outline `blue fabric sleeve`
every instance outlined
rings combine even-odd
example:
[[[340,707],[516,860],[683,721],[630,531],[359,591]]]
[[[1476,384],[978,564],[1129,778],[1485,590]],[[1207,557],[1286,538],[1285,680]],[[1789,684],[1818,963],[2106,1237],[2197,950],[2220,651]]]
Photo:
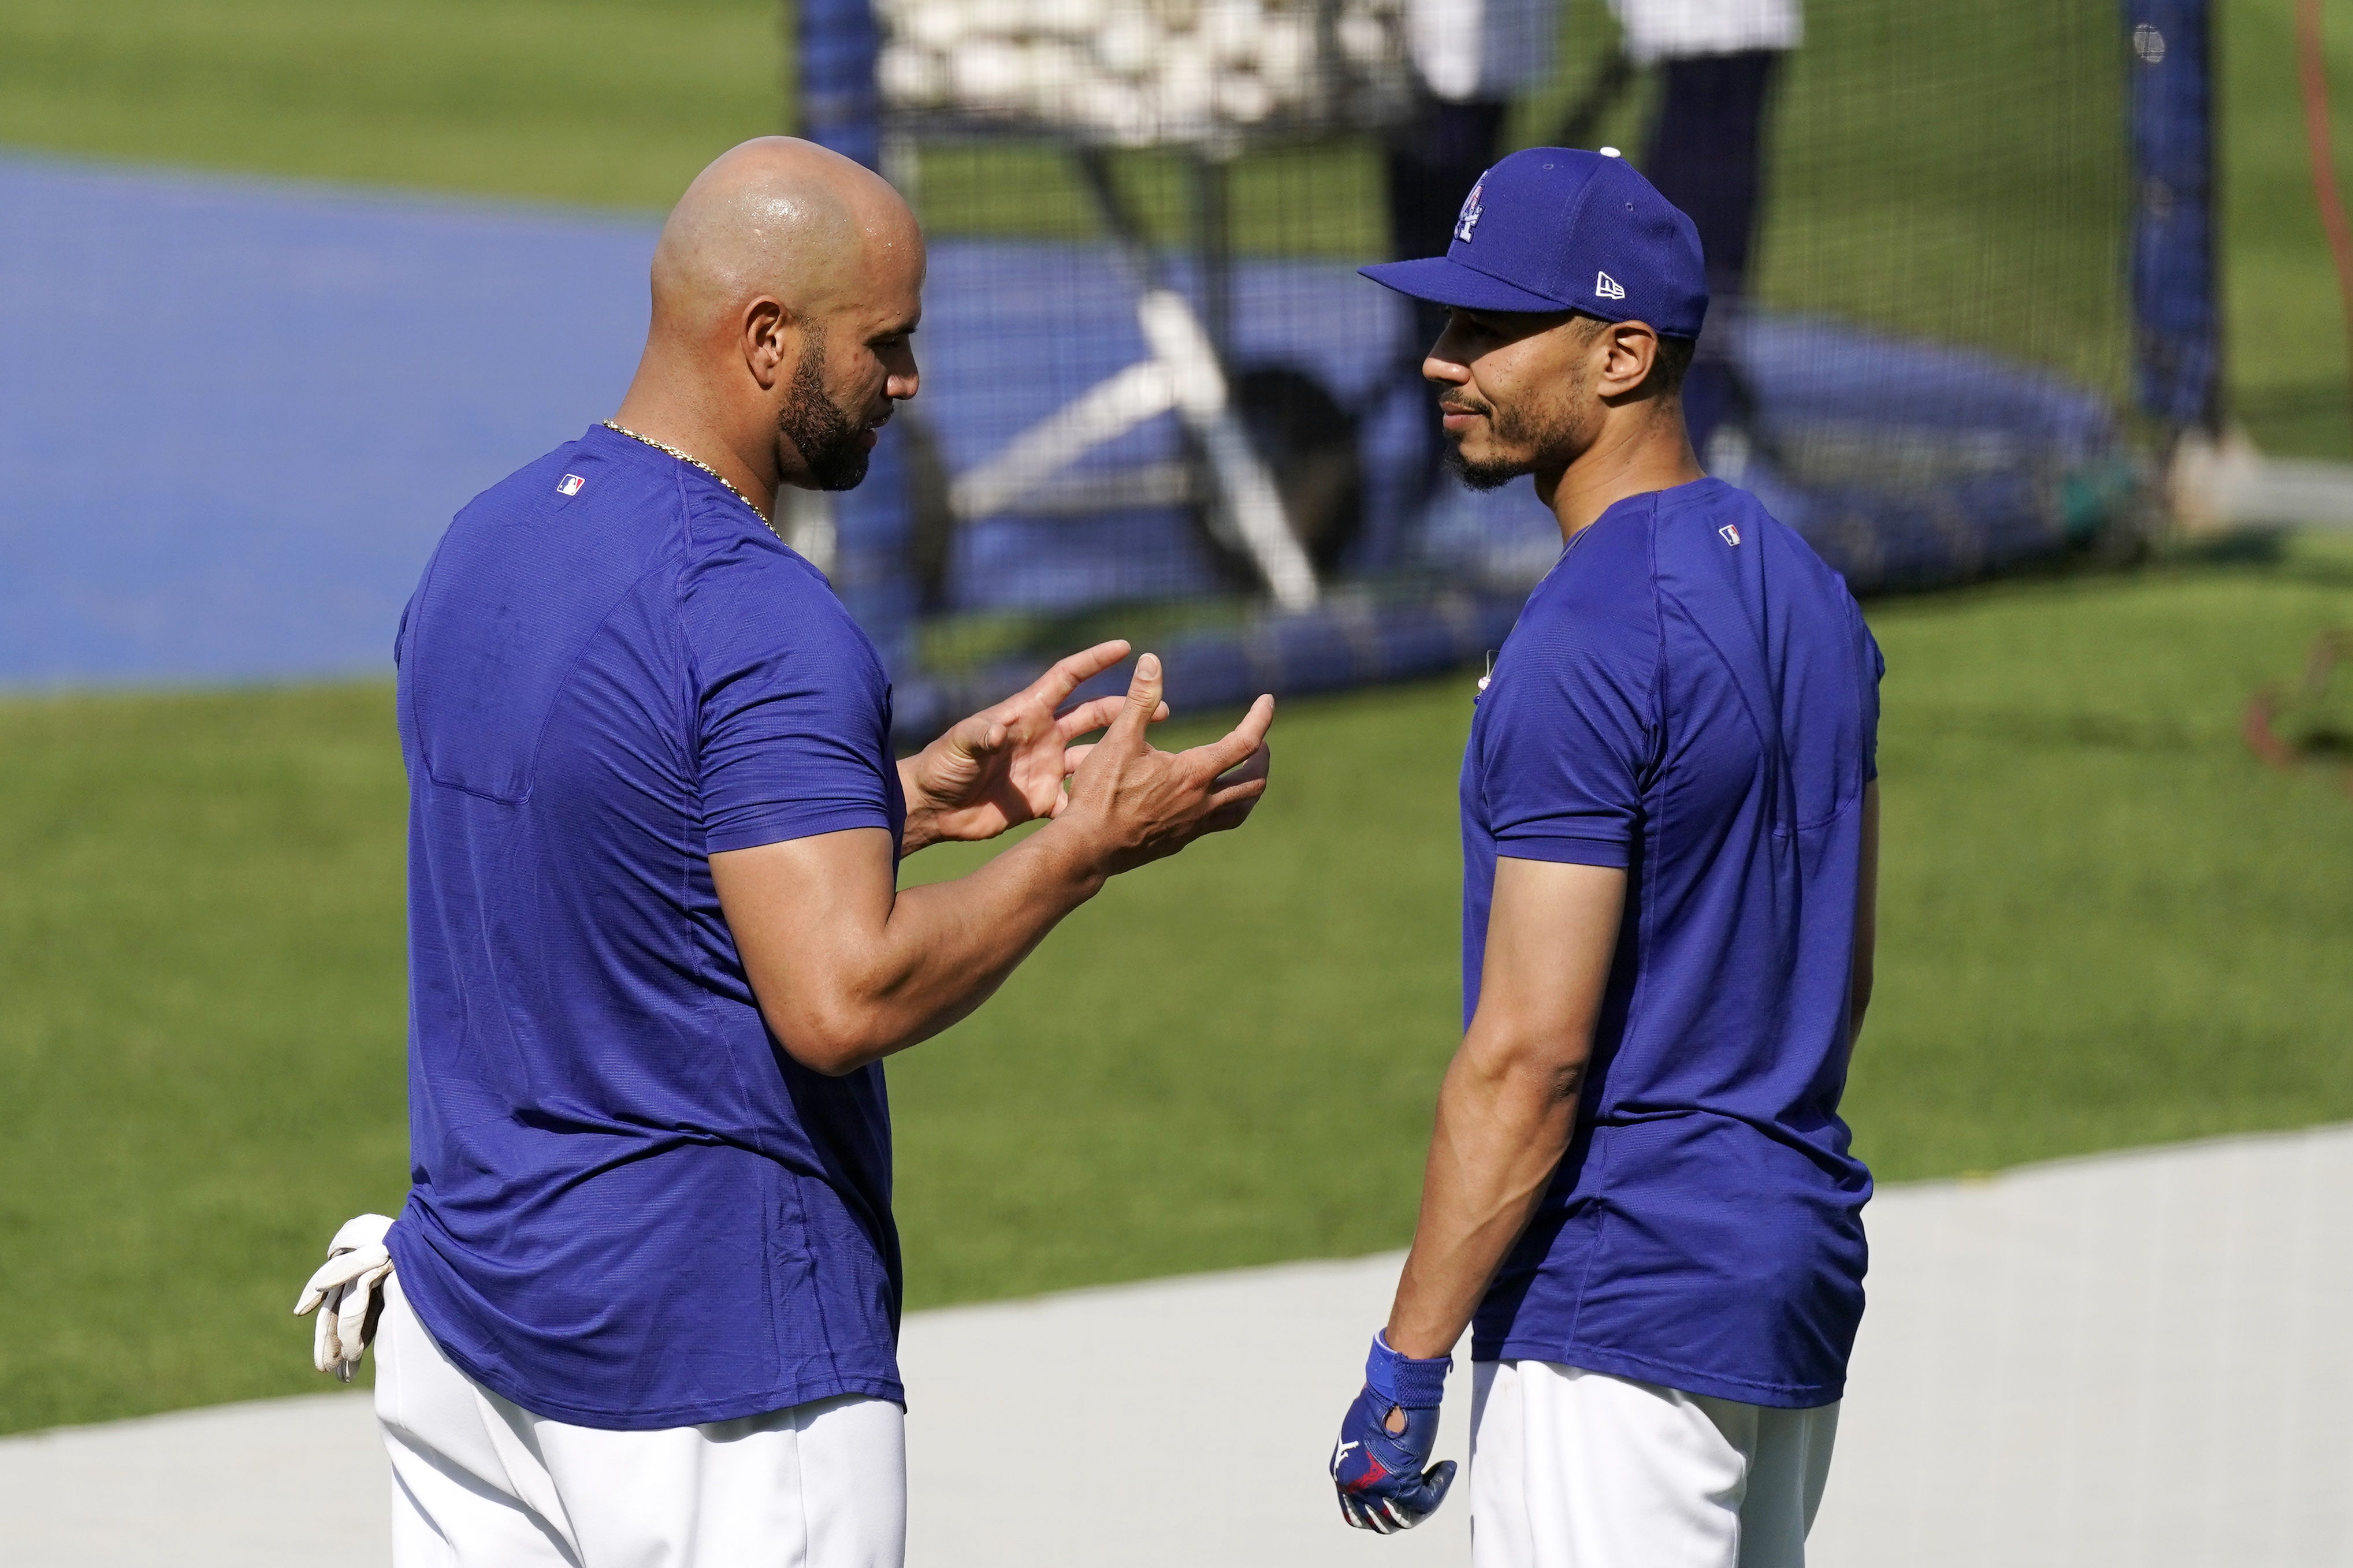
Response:
[[[747,540],[730,544],[688,571],[681,584],[681,613],[698,706],[699,766],[706,852],[716,853],[859,827],[892,828],[889,687],[876,653],[813,568],[777,549]]]
[[[1597,526],[1593,536],[1568,563],[1580,570],[1525,613],[1485,700],[1483,784],[1498,857],[1624,868],[1640,826],[1643,786],[1658,739],[1652,709],[1659,652],[1656,604],[1643,529]]]

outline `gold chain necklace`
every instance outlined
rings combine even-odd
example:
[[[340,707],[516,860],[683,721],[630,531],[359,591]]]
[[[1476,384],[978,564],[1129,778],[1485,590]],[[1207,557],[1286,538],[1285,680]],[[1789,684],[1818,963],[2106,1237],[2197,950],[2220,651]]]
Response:
[[[744,494],[710,465],[684,451],[623,426],[615,420],[608,418],[601,422],[605,427],[660,451],[707,474],[754,511],[766,528],[782,542],[789,543],[776,527]]]

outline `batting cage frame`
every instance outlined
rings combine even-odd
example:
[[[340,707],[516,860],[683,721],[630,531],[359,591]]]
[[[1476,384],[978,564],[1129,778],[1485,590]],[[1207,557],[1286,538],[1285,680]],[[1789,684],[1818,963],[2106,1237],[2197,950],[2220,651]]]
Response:
[[[1435,474],[1427,397],[1410,384],[1427,320],[1332,256],[1263,256],[1237,242],[1235,181],[1290,148],[1303,160],[1295,199],[1312,203],[1341,165],[1321,151],[1429,134],[1433,95],[1412,52],[1412,0],[1249,0],[1269,34],[1254,75],[1186,77],[1170,39],[1134,22],[1178,11],[1214,62],[1219,13],[1196,0],[804,0],[788,10],[800,132],[885,174],[918,201],[954,200],[986,221],[935,236],[923,337],[925,385],[852,493],[792,497],[790,527],[885,654],[905,745],[1020,679],[1048,645],[1093,635],[1149,635],[1166,660],[1170,701],[1187,712],[1426,675],[1474,661],[1503,642],[1532,583],[1559,552],[1550,520],[1524,490],[1476,497]],[[2075,354],[2014,355],[1983,331],[1943,342],[1900,310],[1839,319],[1765,298],[1713,312],[1700,358],[1726,361],[1745,417],[1702,448],[1709,471],[1751,489],[1863,593],[1938,586],[2139,542],[2163,525],[2165,467],[2183,433],[2218,429],[2221,405],[2211,0],[2129,0],[2116,12],[2062,12],[2084,101],[2058,123],[2094,170],[2043,198],[2091,226],[2065,265],[2091,305],[2049,309],[2116,317],[2112,332]],[[1936,289],[1964,278],[1999,325],[2005,288],[2028,300],[2049,279],[1963,232],[1937,237]],[[1861,201],[1870,133],[1846,135],[1828,106],[1815,115],[1824,173],[1784,167],[1791,202]],[[1907,41],[1889,0],[1819,6],[1827,51],[1879,47],[1917,74],[1934,38]],[[1900,259],[1920,231],[1824,206],[1820,256],[1783,257],[1780,272],[1841,266],[1839,245]],[[1644,72],[1613,50],[1553,133],[1583,134]],[[1067,199],[1036,235],[997,220],[1031,188],[992,171],[1045,169]],[[1092,73],[1114,45],[1150,68]],[[1908,174],[1915,183],[1975,173],[1951,161]]]

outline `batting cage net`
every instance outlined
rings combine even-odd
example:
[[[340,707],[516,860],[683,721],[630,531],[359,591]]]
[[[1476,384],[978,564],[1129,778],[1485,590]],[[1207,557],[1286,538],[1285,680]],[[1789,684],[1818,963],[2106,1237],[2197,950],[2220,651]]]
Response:
[[[1420,359],[1443,319],[1356,276],[1362,262],[1440,251],[1482,168],[1515,144],[1610,147],[1633,162],[1700,226],[1715,301],[1684,393],[1695,443],[1709,471],[1754,490],[1864,592],[1983,576],[2145,531],[2168,432],[2212,416],[2213,353],[2203,0],[1926,6],[1881,0],[805,0],[797,20],[802,114],[809,133],[877,165],[913,199],[932,238],[919,399],[902,414],[867,485],[797,520],[892,664],[909,741],[1043,652],[1109,634],[1147,638],[1168,658],[1171,700],[1190,710],[1440,669],[1499,645],[1528,588],[1559,555],[1557,530],[1525,480],[1481,495],[1444,474]]]

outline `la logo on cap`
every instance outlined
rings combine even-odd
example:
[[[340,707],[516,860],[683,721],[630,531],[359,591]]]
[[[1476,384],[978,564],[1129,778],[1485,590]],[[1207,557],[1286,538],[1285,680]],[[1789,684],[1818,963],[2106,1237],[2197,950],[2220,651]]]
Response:
[[[1594,291],[1598,298],[1615,300],[1625,299],[1625,289],[1606,271],[1598,272]]]
[[[1482,174],[1462,204],[1453,233],[1453,237],[1460,242],[1470,243],[1482,216],[1482,200],[1484,174]]]

